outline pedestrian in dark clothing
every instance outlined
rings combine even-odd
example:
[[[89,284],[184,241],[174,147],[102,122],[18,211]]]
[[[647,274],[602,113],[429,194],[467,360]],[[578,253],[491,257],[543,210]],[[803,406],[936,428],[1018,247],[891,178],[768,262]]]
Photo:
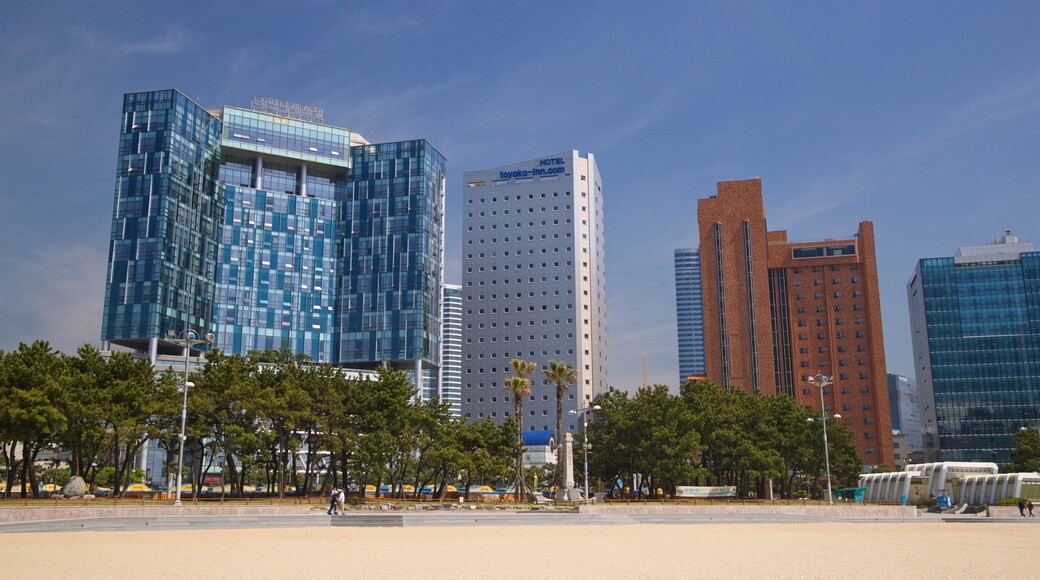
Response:
[[[1017,503],[1017,506],[1020,512],[1020,517],[1025,518],[1025,509],[1026,505],[1025,501],[1020,499]]]
[[[1035,517],[1033,513],[1033,504],[1031,500],[1027,500],[1026,502],[1026,506],[1028,513],[1028,517],[1032,518]]]
[[[338,506],[339,490],[337,489],[333,489],[330,495],[330,505],[327,511],[327,515],[339,514]]]

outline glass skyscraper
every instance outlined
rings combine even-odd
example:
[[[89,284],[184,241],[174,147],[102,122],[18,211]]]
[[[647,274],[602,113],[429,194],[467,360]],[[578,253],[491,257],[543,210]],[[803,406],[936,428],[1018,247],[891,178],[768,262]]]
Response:
[[[320,110],[266,99],[254,99],[253,110],[230,106],[206,110],[176,90],[129,94],[125,97],[102,340],[156,356],[182,350],[174,339],[186,327],[216,335],[215,346],[229,353],[285,348],[316,361],[373,369],[384,361],[426,375],[437,366],[439,358],[445,159],[425,140],[372,144],[350,130],[324,124]]]
[[[227,189],[227,210],[223,221],[214,323],[216,346],[230,353],[286,348],[320,362],[336,362],[335,315],[338,238],[341,234],[337,213],[349,180],[350,131],[233,107],[223,107],[220,176]]]
[[[154,353],[168,330],[178,333],[186,324],[203,333],[211,331],[221,227],[226,204],[224,184],[219,180],[221,122],[177,90],[125,94],[120,125],[119,147],[102,332],[103,340],[131,348]],[[162,342],[167,349],[175,349],[170,343]]]
[[[424,367],[435,366],[440,357],[440,297],[442,277],[442,238],[445,184],[445,160],[427,141],[364,145],[352,148],[351,178],[340,211],[343,228],[343,267],[340,273],[339,335],[340,361],[355,366],[364,366],[374,361],[411,361]]]
[[[901,450],[904,454],[910,452],[923,452],[921,431],[920,404],[916,382],[912,379],[901,375],[889,373],[887,375],[890,411],[893,430],[897,430],[904,435],[903,446]]]
[[[692,375],[705,375],[704,337],[699,249],[684,248],[674,250],[674,256],[679,367],[679,385],[683,383]]]
[[[989,244],[963,247],[952,257],[920,259],[907,286],[917,381],[922,401],[922,433],[926,461],[995,461],[1007,464],[1017,429],[1035,426],[1040,416],[1040,253],[1008,231]]]

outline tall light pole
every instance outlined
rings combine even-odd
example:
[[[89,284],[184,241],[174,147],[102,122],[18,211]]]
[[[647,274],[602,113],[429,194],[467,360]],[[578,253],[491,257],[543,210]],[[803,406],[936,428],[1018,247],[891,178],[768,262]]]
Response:
[[[602,408],[598,404],[591,407],[587,406],[577,410],[570,410],[568,414],[575,415],[581,415],[583,423],[583,437],[584,459],[584,488],[585,504],[589,505],[589,491],[588,468],[588,451],[590,447],[587,437],[587,417],[589,412],[593,411],[597,411]]]
[[[829,463],[829,450],[826,423],[828,418],[826,412],[823,392],[825,387],[833,383],[832,377],[823,375],[818,373],[808,379],[808,382],[820,390],[821,408],[821,415],[819,419],[822,423],[823,427],[823,442],[825,454],[825,460],[827,485],[828,505],[834,505],[833,499],[830,468]],[[836,418],[841,416],[835,415]]]
[[[181,494],[184,451],[186,436],[186,413],[188,389],[195,385],[188,381],[188,369],[191,346],[202,343],[213,343],[214,335],[210,333],[206,334],[204,338],[200,338],[197,331],[187,327],[181,334],[184,347],[183,396],[181,419],[181,426],[179,436],[180,441],[174,506],[182,506]],[[167,335],[172,335],[174,331],[170,330]]]

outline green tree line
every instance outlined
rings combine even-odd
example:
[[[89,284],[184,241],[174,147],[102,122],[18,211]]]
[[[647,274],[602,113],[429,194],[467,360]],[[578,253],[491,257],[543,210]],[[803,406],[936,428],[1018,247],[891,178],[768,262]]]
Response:
[[[420,490],[429,484],[443,494],[448,484],[479,485],[507,482],[518,454],[512,422],[499,426],[488,420],[465,423],[451,420],[446,404],[417,401],[410,376],[385,366],[372,378],[353,378],[328,365],[313,364],[287,351],[252,352],[247,356],[230,356],[213,349],[198,372],[191,375],[187,408],[185,481],[200,490],[205,472],[221,472],[231,495],[242,495],[247,484],[261,484],[283,496],[289,489],[299,493],[352,483],[360,486],[389,484],[397,495],[409,484]],[[90,346],[81,347],[74,356],[63,355],[39,340],[10,352],[0,352],[0,466],[6,476],[6,498],[19,487],[21,497],[38,496],[40,483],[34,464],[42,451],[64,449],[69,455],[69,471],[92,482],[100,471],[105,481],[112,481],[115,494],[122,494],[135,477],[131,468],[135,457],[149,440],[155,440],[167,453],[166,474],[176,473],[182,401],[181,376],[172,372],[156,374],[148,362],[117,351],[107,358]]]
[[[543,369],[544,381],[532,381],[536,365],[517,359],[505,386],[513,391],[516,413],[504,422],[451,420],[446,404],[418,401],[410,376],[386,366],[372,378],[354,378],[329,365],[315,364],[286,350],[230,356],[214,348],[194,374],[187,401],[185,482],[200,490],[205,473],[221,473],[229,495],[242,495],[249,485],[262,485],[280,495],[351,485],[389,486],[393,495],[403,494],[405,486],[432,487],[442,494],[448,486],[517,484],[517,495],[525,494],[531,476],[520,468],[523,401],[537,389],[556,394],[558,429],[562,424],[562,401],[575,375],[572,367],[557,362]],[[613,389],[595,401],[602,409],[589,415],[590,475],[597,488],[641,495],[673,494],[679,485],[733,485],[741,497],[767,497],[770,487],[778,497],[820,496],[826,487],[821,421],[786,397],[729,392],[706,382],[687,382],[676,396],[660,385],[629,393]],[[34,464],[42,451],[60,449],[68,452],[70,473],[93,481],[100,471],[118,495],[134,480],[133,461],[150,439],[167,451],[164,481],[176,470],[182,400],[181,375],[173,372],[155,373],[148,361],[118,351],[107,358],[89,345],[64,356],[39,341],[0,355],[0,465],[6,477],[8,496],[20,486],[21,496],[37,495],[40,482]],[[863,463],[842,420],[828,420],[832,477],[836,487],[854,485]],[[578,434],[576,449],[585,443]],[[562,479],[560,469],[550,479]]]
[[[635,496],[674,494],[677,485],[736,486],[738,497],[769,497],[768,487],[772,481],[774,497],[821,497],[826,487],[822,421],[787,397],[751,395],[738,390],[728,392],[706,381],[684,383],[678,395],[672,395],[665,386],[652,386],[631,394],[613,389],[596,402],[601,406],[589,427],[590,475],[602,489],[628,493]],[[827,419],[831,474],[837,487],[853,485],[862,469],[862,458],[852,443],[852,433],[841,420]]]

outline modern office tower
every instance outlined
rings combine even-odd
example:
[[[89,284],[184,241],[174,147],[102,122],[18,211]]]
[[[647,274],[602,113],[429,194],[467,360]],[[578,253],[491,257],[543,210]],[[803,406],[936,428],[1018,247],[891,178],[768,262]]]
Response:
[[[514,408],[504,380],[513,374],[509,361],[519,358],[537,363],[532,394],[524,406],[526,430],[555,429],[555,387],[543,381],[542,371],[551,359],[574,365],[578,384],[571,385],[564,403],[565,411],[583,406],[608,389],[602,187],[594,155],[583,156],[573,150],[501,167],[464,173],[463,300],[464,315],[463,412],[472,419],[491,418],[499,422],[510,416]],[[565,415],[564,431],[580,428],[573,415]]]
[[[685,248],[674,250],[675,277],[679,364],[679,381],[680,385],[693,375],[705,375],[703,317],[702,308],[699,249]]]
[[[426,377],[433,373],[439,359],[445,160],[426,140],[371,144],[350,130],[324,124],[320,110],[269,99],[254,98],[252,110],[229,106],[206,110],[175,89],[125,95],[102,340],[147,353],[154,362],[159,355],[184,352],[175,339],[186,328],[216,334],[215,346],[229,353],[285,348],[314,360],[364,369],[386,362]]]
[[[438,398],[441,402],[449,404],[452,417],[457,419],[462,417],[461,399],[462,395],[463,318],[463,294],[461,285],[444,284],[442,300],[442,325],[440,373]]]
[[[279,117],[269,113],[226,106],[211,112],[221,121],[220,179],[227,191],[222,231],[213,324],[217,347],[232,354],[286,348],[320,362],[335,362],[335,310],[340,230],[337,213],[345,195],[350,167],[350,131],[297,119]]]
[[[709,379],[723,388],[768,394],[787,394],[805,409],[820,412],[820,392],[807,381],[817,373],[832,377],[833,383],[823,389],[825,413],[842,415],[842,420],[855,434],[855,442],[867,465],[894,464],[872,223],[860,222],[857,233],[849,239],[789,242],[786,231],[767,231],[760,179],[718,183],[716,196],[698,200],[706,368]]]
[[[1040,420],[1040,254],[1030,242],[1022,242],[1009,230],[988,244],[961,247],[953,257],[920,259],[907,286],[916,376],[922,404],[922,434],[926,461],[993,461],[1007,464],[1016,431],[1022,427],[1035,428]]]
[[[115,194],[101,339],[132,349],[150,352],[154,362],[157,350],[177,352],[180,348],[165,340],[167,329],[177,334],[187,325],[204,334],[211,331],[221,228],[226,202],[224,185],[219,179],[221,127],[219,120],[178,91],[125,94],[121,118]]]
[[[916,384],[914,380],[901,375],[888,373],[887,378],[891,420],[893,429],[898,431],[906,437],[902,447],[903,453],[923,452],[921,429],[921,408]]]
[[[340,208],[343,230],[339,296],[339,362],[357,368],[371,368],[386,360],[402,366],[411,364],[418,375],[437,367],[440,356],[440,301],[443,270],[443,235],[446,167],[444,158],[425,139],[408,142],[360,145],[351,149],[352,166],[348,192]]]

